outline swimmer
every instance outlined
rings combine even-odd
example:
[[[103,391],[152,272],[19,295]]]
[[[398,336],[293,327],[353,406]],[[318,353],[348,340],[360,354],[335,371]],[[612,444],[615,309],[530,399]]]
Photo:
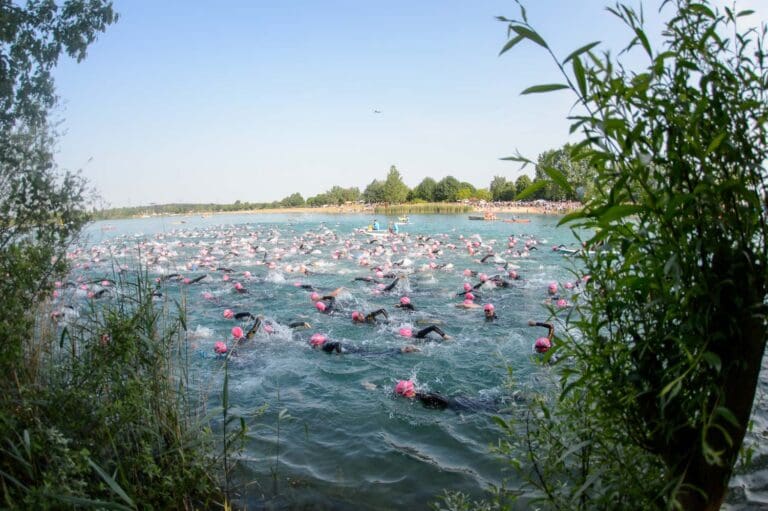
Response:
[[[401,328],[399,332],[401,336],[406,337],[412,337],[418,339],[425,339],[429,334],[433,332],[437,334],[444,340],[449,340],[452,338],[436,325],[432,324],[420,330],[414,334],[411,329],[407,328]]]
[[[255,315],[254,317],[250,312],[241,312],[234,314],[234,318],[238,320],[255,319]],[[227,317],[226,313],[224,317]]]
[[[458,308],[469,309],[473,309],[480,308],[481,306],[475,303],[474,302],[474,301],[469,299],[465,299],[462,303],[458,303],[454,305]]]
[[[348,344],[344,344],[338,341],[331,341],[327,339],[325,335],[317,333],[310,338],[310,345],[315,349],[320,349],[327,353],[348,354],[358,354],[371,356],[405,354],[419,352],[418,348],[412,345],[409,345],[389,350],[373,352],[359,346],[353,346]]]
[[[486,321],[493,321],[497,319],[499,319],[498,318],[495,312],[495,308],[493,304],[489,303],[486,303],[483,307],[484,312]]]
[[[364,315],[358,311],[353,311],[352,316],[353,322],[358,323],[377,323],[377,316],[382,315],[387,319],[389,318],[386,310],[382,308],[369,313],[370,314]]]
[[[307,329],[311,328],[311,324],[307,322],[301,321],[295,321],[297,322],[292,322],[288,324],[289,328],[294,329]]]
[[[190,280],[187,284],[191,285],[197,283],[201,281],[207,277],[207,275],[202,275]]]
[[[404,296],[400,298],[399,303],[394,305],[394,307],[407,310],[412,312],[416,310],[414,306],[412,305],[409,297],[405,296]]]
[[[395,394],[410,399],[418,399],[425,408],[442,410],[450,408],[456,411],[476,411],[499,412],[501,403],[499,399],[485,400],[470,399],[463,397],[446,397],[437,393],[416,391],[414,383],[410,380],[399,380],[394,389]],[[512,399],[519,400],[518,396],[512,396]]]
[[[534,348],[536,352],[541,354],[545,353],[552,347],[552,343],[554,335],[554,326],[550,323],[541,322],[537,322],[530,320],[528,323],[529,326],[533,326],[544,327],[548,329],[548,333],[547,337],[542,337],[538,338],[535,342]]]
[[[392,291],[395,287],[400,281],[402,279],[407,278],[404,276],[397,276],[393,282],[385,287],[385,288],[381,291],[386,292]]]

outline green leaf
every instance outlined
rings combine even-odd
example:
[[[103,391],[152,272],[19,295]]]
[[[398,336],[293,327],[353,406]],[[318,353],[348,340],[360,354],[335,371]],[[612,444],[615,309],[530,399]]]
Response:
[[[726,138],[727,134],[726,132],[722,132],[714,138],[707,148],[706,153],[708,155],[715,151],[721,144],[724,139]]]
[[[718,372],[720,372],[722,365],[721,359],[717,354],[708,351],[703,353],[702,357],[704,361],[705,361]]]
[[[536,93],[543,93],[548,92],[565,89],[569,89],[569,86],[564,84],[543,84],[530,87],[521,92],[521,95]]]
[[[126,504],[132,508],[136,507],[133,501],[114,479],[110,476],[105,471],[89,458],[88,459],[89,464],[107,484],[113,492],[119,496]]]
[[[611,207],[601,214],[598,220],[602,224],[606,224],[622,218],[636,214],[644,209],[642,206],[629,204],[620,204]]]
[[[595,47],[595,46],[599,45],[601,41],[595,41],[579,48],[568,55],[563,62],[563,65],[567,63],[571,60],[584,53],[589,51]]]
[[[561,218],[557,225],[563,225],[575,220],[586,217],[582,209],[580,209],[567,214]]]
[[[729,422],[734,426],[738,428],[740,426],[739,422],[733,413],[729,409],[722,406],[720,406],[715,409],[715,413],[721,416]]]
[[[542,37],[536,32],[528,28],[522,26],[516,25],[512,25],[512,30],[524,37],[545,48],[548,48],[548,46]]]
[[[515,196],[515,200],[522,200],[526,198],[535,193],[544,187],[548,182],[544,180],[540,180],[533,183],[527,187],[521,192]]]
[[[525,157],[518,154],[519,155],[504,157],[505,158],[500,158],[500,160],[507,161],[515,161],[524,163],[529,164],[533,164],[533,163],[530,159],[526,158]]]
[[[577,56],[573,60],[573,70],[582,99],[587,97],[587,87],[584,67],[581,61]]]
[[[507,431],[510,431],[510,427],[507,421],[506,421],[500,417],[496,416],[492,416],[492,420],[497,424],[503,429]]]
[[[747,16],[754,14],[755,11],[750,9],[746,9],[748,10],[743,10],[738,12],[736,15],[736,17],[740,17]]]
[[[500,56],[504,53],[509,50],[516,45],[526,37],[523,36],[518,34],[518,35],[508,41],[503,47],[499,53],[499,57]]]
[[[544,172],[561,188],[566,191],[571,195],[573,195],[573,190],[570,184],[564,174],[559,170],[553,167],[544,167]]]
[[[646,35],[640,28],[635,28],[635,33],[640,42],[648,55],[653,58],[652,50],[650,44]]]
[[[703,4],[695,3],[693,4],[689,4],[688,8],[693,12],[706,16],[713,19],[715,18],[714,12]]]

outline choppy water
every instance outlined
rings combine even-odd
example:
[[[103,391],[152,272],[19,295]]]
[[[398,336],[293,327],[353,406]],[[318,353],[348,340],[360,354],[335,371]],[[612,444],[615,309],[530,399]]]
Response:
[[[300,215],[219,215],[140,219],[96,223],[89,228],[82,250],[73,256],[80,271],[109,278],[114,263],[134,269],[142,262],[154,278],[178,273],[184,278],[206,277],[194,285],[170,278],[163,287],[166,295],[187,294],[189,343],[199,355],[192,360],[200,383],[211,390],[214,403],[222,386],[222,362],[212,356],[215,341],[230,341],[232,326],[249,327],[251,322],[223,318],[225,309],[263,315],[274,327],[273,334],[262,332],[240,349],[230,364],[230,400],[235,414],[250,415],[266,403],[267,411],[253,422],[238,470],[237,479],[247,482],[242,501],[250,508],[425,509],[443,489],[460,490],[479,497],[488,484],[499,484],[504,465],[487,452],[499,435],[488,411],[436,411],[392,394],[396,380],[412,378],[419,388],[481,405],[492,403],[503,414],[516,414],[516,404],[501,400],[512,391],[524,392],[541,384],[544,369],[532,362],[532,343],[546,331],[526,326],[529,319],[544,319],[548,283],[558,282],[564,298],[571,292],[562,286],[575,280],[568,259],[550,249],[554,245],[576,245],[568,229],[556,228],[557,217],[532,215],[530,224],[469,221],[466,216],[411,216],[411,223],[401,228],[404,237],[376,242],[355,230],[373,221],[369,216]],[[745,509],[768,501],[768,452],[758,444],[768,432],[763,399],[750,440],[758,443],[757,463],[734,481],[733,509]],[[499,320],[487,323],[481,310],[456,309],[463,283],[478,284],[478,277],[464,276],[465,268],[494,275],[514,269],[523,277],[508,288],[481,287],[477,303],[494,303]],[[438,322],[453,341],[421,343],[419,354],[377,354],[410,343],[398,334],[400,327],[418,329],[426,322]],[[370,353],[331,355],[309,347],[309,335],[319,332],[345,344],[364,348]],[[321,295],[344,286],[338,297],[340,311],[329,316],[315,310],[308,291],[296,284],[315,286]],[[374,284],[354,281],[354,277],[375,277],[376,267],[409,277],[388,294]],[[391,314],[388,324],[354,325],[349,317],[353,310],[368,312],[383,307]],[[401,296],[409,296],[417,311],[411,314],[393,307]],[[293,331],[286,325],[293,321],[307,321],[313,328]],[[479,258],[491,252],[508,262],[482,262]],[[513,371],[514,389],[506,388],[508,367]],[[764,371],[760,394],[768,388]],[[247,292],[234,290],[238,281]]]

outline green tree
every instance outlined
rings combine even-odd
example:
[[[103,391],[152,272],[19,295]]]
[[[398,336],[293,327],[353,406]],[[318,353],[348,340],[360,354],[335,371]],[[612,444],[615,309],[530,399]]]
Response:
[[[363,192],[363,198],[365,202],[370,204],[377,203],[385,202],[384,183],[377,180],[373,180],[366,188]]]
[[[483,200],[488,202],[492,201],[492,196],[489,190],[485,188],[481,188],[476,190],[473,196],[473,198],[475,198],[479,200]]]
[[[447,176],[441,180],[436,184],[434,197],[435,201],[442,202],[446,201],[453,202],[457,200],[457,197],[460,186],[460,182],[455,178],[451,176]]]
[[[304,205],[305,201],[301,194],[297,192],[290,195],[286,197],[280,201],[281,206],[286,207],[300,207]]]
[[[501,176],[494,176],[489,188],[494,201],[504,200],[501,197],[503,193],[507,186],[507,179]]]
[[[435,202],[435,191],[437,183],[434,179],[430,177],[426,177],[413,189],[412,194],[413,199],[418,199],[423,200],[429,202]]]
[[[398,169],[393,165],[390,169],[386,179],[383,185],[383,192],[384,202],[393,203],[395,204],[405,202],[410,191],[407,185],[403,181]]]
[[[686,510],[719,510],[748,425],[766,342],[766,296],[768,286],[768,215],[765,203],[768,153],[768,75],[765,45],[766,29],[738,31],[736,20],[750,13],[715,9],[708,1],[674,0],[661,3],[672,12],[663,33],[663,48],[654,49],[645,33],[641,15],[623,2],[609,10],[628,26],[632,39],[626,50],[640,51],[649,62],[644,71],[631,71],[605,52],[598,56],[589,44],[557,63],[566,83],[530,87],[524,94],[570,89],[585,113],[575,115],[572,130],[581,130],[585,141],[572,151],[572,157],[585,160],[596,169],[595,189],[582,210],[565,218],[576,234],[588,232],[587,245],[611,247],[581,259],[593,289],[577,305],[577,310],[555,344],[563,393],[554,412],[564,419],[557,423],[541,420],[532,457],[540,468],[570,457],[571,485],[553,485],[542,476],[537,483],[555,506],[578,503],[580,508],[670,508],[677,505]],[[531,27],[522,8],[520,20],[506,20],[513,37],[503,51],[527,39],[551,53],[545,40]],[[565,189],[573,188],[557,170],[548,177]],[[634,498],[623,505],[623,494]]]
[[[517,179],[514,184],[514,193],[513,197],[523,192],[527,188],[532,185],[531,178],[526,174],[521,174]]]
[[[80,61],[86,57],[87,48],[105,28],[117,19],[110,1],[66,1],[61,6],[51,1],[26,2],[20,6],[7,1],[0,1],[0,272],[4,276],[0,283],[0,370],[9,377],[17,371],[16,358],[20,354],[21,338],[32,331],[34,303],[50,292],[54,278],[65,270],[64,249],[87,221],[86,185],[79,175],[61,171],[56,167],[53,156],[54,138],[48,120],[49,113],[56,104],[52,71],[62,52]]]

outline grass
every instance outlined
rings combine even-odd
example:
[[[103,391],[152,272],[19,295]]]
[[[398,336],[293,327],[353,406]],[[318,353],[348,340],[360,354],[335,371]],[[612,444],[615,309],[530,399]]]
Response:
[[[395,215],[418,214],[462,214],[474,211],[473,207],[468,205],[455,203],[415,203],[411,204],[402,204],[386,206],[376,206],[374,209],[374,214],[381,215]]]

